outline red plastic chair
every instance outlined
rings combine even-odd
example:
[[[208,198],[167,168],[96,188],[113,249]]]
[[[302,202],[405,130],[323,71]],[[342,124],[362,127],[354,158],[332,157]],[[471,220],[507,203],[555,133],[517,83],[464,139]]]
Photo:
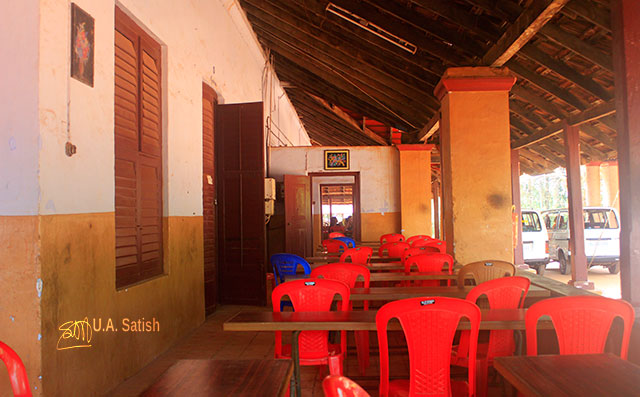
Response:
[[[336,280],[344,283],[351,288],[355,288],[357,277],[362,277],[364,281],[361,283],[364,288],[369,288],[370,284],[370,274],[369,269],[362,265],[350,263],[334,263],[316,267],[311,272],[311,278],[317,278],[321,277],[325,279]],[[369,331],[354,331],[360,372],[364,375],[369,365]],[[363,305],[365,310],[369,310],[369,302],[365,300]],[[352,303],[350,303],[350,310],[352,310]]]
[[[331,232],[328,237],[331,239],[338,237],[344,237],[346,236],[342,233],[338,232]]]
[[[359,385],[347,377],[331,375],[325,378],[322,385],[325,397],[370,397],[370,395]]]
[[[487,281],[476,286],[468,293],[466,300],[477,304],[478,299],[485,295],[491,309],[509,309],[522,308],[531,282],[528,278],[515,276],[516,277],[506,277]],[[477,368],[478,396],[485,396],[488,391],[488,367],[492,365],[494,357],[507,356],[513,355],[515,351],[514,330],[492,330],[489,335],[489,342],[478,345]],[[467,367],[470,363],[467,355],[470,337],[468,331],[462,331],[458,347],[454,348],[452,355],[452,365]]]
[[[410,257],[404,262],[405,274],[410,274],[412,266],[417,267],[417,272],[445,272],[448,274],[453,274],[453,265],[454,261],[451,255],[439,253],[425,253],[427,254],[415,255]],[[404,285],[427,286],[437,286],[441,284],[439,280],[420,280],[408,282]],[[447,285],[451,285],[450,280],[447,280]]]
[[[378,255],[381,257],[399,257],[401,258],[404,251],[410,248],[410,244],[403,242],[389,242],[391,243],[386,243],[380,246],[378,250]]]
[[[339,260],[342,263],[348,263],[348,262],[356,264],[365,265],[369,264],[371,262],[371,258],[373,254],[373,249],[370,247],[357,247],[355,248],[350,248],[344,251]]]
[[[477,343],[481,314],[478,306],[466,300],[442,297],[424,297],[394,301],[386,304],[379,309],[376,318],[380,355],[380,397],[430,395],[428,396],[475,395],[475,363]],[[404,332],[408,347],[410,363],[410,379],[389,381],[389,365],[387,325],[391,318],[398,318]],[[471,329],[469,351],[470,363],[468,373],[468,383],[450,382],[450,360],[453,337],[459,322],[464,317],[469,319]]]
[[[598,296],[572,296],[547,299],[535,303],[528,309],[525,318],[527,355],[537,355],[537,323],[539,318],[544,315],[548,315],[552,320],[557,336],[560,354],[595,354],[604,352],[605,344],[614,318],[619,317],[624,321],[624,328],[621,346],[620,357],[626,360],[628,351],[630,337],[635,315],[633,307],[627,302]]]
[[[14,396],[17,397],[31,397],[33,393],[31,393],[25,368],[23,363],[17,353],[4,343],[0,341],[0,360],[2,360],[7,367],[9,378]]]
[[[311,278],[291,281],[279,285],[272,291],[272,301],[274,312],[280,312],[280,302],[283,296],[288,295],[296,312],[320,311],[330,311],[335,295],[340,295],[343,302],[348,302],[350,298],[350,291],[348,286],[340,281]],[[299,349],[300,365],[329,365],[329,370],[332,375],[342,375],[344,352],[346,352],[346,333],[342,330],[340,345],[330,344],[328,340],[328,331],[304,331],[299,334]],[[282,332],[275,332],[275,358],[291,358],[291,345],[282,345]],[[351,305],[339,305],[339,311],[348,311]]]
[[[380,237],[380,244],[382,244],[394,242],[404,242],[405,240],[404,236],[402,234],[396,233],[391,233],[389,234],[385,234]]]
[[[431,239],[429,240],[414,240],[411,245],[413,247],[434,247],[438,248],[441,253],[446,253],[446,244],[444,241],[436,239]]]
[[[322,244],[325,249],[328,253],[341,253],[345,251],[348,247],[346,243],[340,240],[332,239],[326,239],[322,241]]]
[[[410,248],[405,250],[401,257],[401,261],[403,265],[409,257],[416,255],[420,255],[428,253],[438,253],[440,252],[438,248],[432,247],[412,247]]]
[[[429,240],[434,239],[430,236],[426,235],[415,235],[406,239],[406,242],[410,244],[414,241],[417,240]]]

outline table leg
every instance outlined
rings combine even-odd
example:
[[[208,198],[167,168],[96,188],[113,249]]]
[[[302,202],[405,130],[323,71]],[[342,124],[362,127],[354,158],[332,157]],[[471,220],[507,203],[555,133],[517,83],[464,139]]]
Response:
[[[301,331],[298,330],[293,332],[292,337],[292,359],[294,363],[294,373],[292,379],[292,384],[290,389],[291,396],[302,397],[301,390],[300,368],[299,351],[299,336]]]

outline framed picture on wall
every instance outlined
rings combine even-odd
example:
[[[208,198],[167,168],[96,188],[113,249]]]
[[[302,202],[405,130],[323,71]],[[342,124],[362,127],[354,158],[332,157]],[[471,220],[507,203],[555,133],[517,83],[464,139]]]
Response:
[[[350,166],[349,154],[349,150],[324,150],[324,170],[349,170]]]
[[[94,18],[80,8],[75,3],[71,3],[71,77],[72,77],[92,87],[94,84]]]

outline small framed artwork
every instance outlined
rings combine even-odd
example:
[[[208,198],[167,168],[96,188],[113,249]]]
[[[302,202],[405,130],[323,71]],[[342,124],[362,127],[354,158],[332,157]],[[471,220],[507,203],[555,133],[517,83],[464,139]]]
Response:
[[[350,166],[349,154],[349,150],[324,150],[324,170],[349,170]]]
[[[94,18],[80,8],[75,3],[71,3],[71,77],[72,77],[92,87],[94,84]]]

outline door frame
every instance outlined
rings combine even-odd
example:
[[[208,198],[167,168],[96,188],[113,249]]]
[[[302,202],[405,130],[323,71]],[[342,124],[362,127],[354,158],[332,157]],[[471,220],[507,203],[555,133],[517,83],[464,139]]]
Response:
[[[354,176],[353,188],[354,208],[354,234],[353,238],[357,241],[361,241],[361,222],[360,183],[360,172],[311,172],[307,174],[310,178],[311,197],[312,219],[313,217],[313,177],[331,177]],[[311,237],[313,242],[313,234],[315,231],[312,226],[312,233]],[[346,183],[337,183],[341,185]],[[319,197],[321,196],[319,191]]]
[[[207,308],[205,299],[205,315],[210,315],[216,310],[219,300],[219,287],[218,283],[219,279],[218,268],[218,211],[217,204],[218,192],[216,144],[216,108],[218,104],[218,95],[214,88],[204,81],[202,83],[202,101],[206,100],[206,94],[211,95],[213,100],[213,129],[212,133],[213,145],[213,172],[211,176],[213,180],[213,214],[214,222],[213,226],[214,238],[214,246],[215,250],[213,255],[215,278],[215,285],[214,302],[213,307]],[[204,252],[204,200],[203,196],[203,254]],[[205,186],[204,163],[203,166],[203,173],[202,177],[203,185],[203,195]],[[203,279],[204,287],[204,293],[206,298],[206,279]]]
[[[354,183],[327,183],[319,184],[320,190],[320,200],[322,200],[322,188],[326,186],[351,186],[352,188],[352,198],[353,214],[352,216],[355,223],[355,220],[355,184],[355,180]],[[322,207],[322,202],[320,202],[320,221],[322,226],[322,214],[323,216]],[[353,235],[355,236],[355,226]],[[332,214],[330,211],[330,219]]]

